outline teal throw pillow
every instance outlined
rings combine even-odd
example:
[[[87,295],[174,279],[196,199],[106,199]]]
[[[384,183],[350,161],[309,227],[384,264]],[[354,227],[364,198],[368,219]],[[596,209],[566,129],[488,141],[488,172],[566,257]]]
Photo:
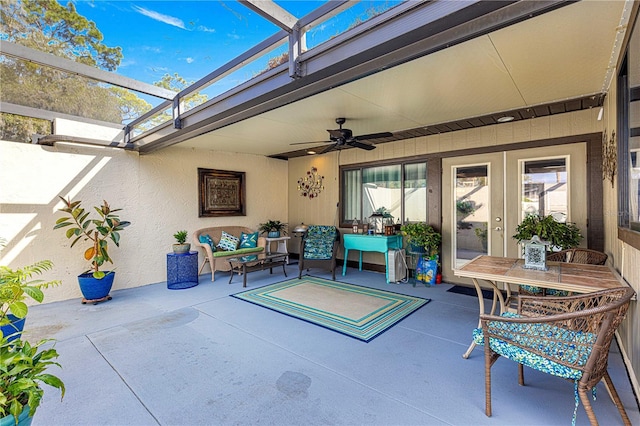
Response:
[[[211,247],[212,251],[215,252],[216,250],[216,245],[213,239],[212,239],[210,235],[206,234],[207,235],[200,235],[199,238],[200,243],[207,244]]]
[[[240,243],[239,247],[242,248],[253,248],[257,247],[258,238],[259,232],[249,234],[241,233],[240,239]]]
[[[239,238],[236,237],[223,231],[222,231],[220,240],[217,246],[219,249],[227,251],[233,251],[237,249],[239,242]]]

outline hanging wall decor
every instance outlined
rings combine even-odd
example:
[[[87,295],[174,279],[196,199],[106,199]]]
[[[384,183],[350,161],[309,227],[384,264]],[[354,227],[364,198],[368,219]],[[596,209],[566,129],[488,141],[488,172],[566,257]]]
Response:
[[[614,180],[617,170],[617,146],[616,148],[615,129],[611,133],[611,137],[607,138],[607,132],[606,129],[603,133],[602,150],[602,165],[603,179],[609,179],[613,188],[614,184]]]
[[[198,168],[199,184],[198,188],[199,192],[199,217],[234,216],[246,216],[245,189],[245,172],[240,172]]]
[[[307,197],[310,199],[317,198],[320,193],[324,188],[323,184],[324,176],[319,175],[317,168],[312,166],[310,170],[306,172],[306,176],[304,176],[298,179],[298,184],[297,188],[301,196]]]

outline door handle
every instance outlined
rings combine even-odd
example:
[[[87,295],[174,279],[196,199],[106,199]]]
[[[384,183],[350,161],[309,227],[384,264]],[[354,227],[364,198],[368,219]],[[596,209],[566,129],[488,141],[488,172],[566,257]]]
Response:
[[[496,231],[502,231],[502,227],[498,227],[500,226],[496,227],[493,229]]]

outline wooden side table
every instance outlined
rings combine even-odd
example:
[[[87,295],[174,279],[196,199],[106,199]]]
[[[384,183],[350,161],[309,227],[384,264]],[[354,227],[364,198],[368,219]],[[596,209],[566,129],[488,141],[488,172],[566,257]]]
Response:
[[[198,285],[198,251],[191,251],[187,253],[167,253],[167,289],[186,289]]]
[[[267,243],[266,252],[275,254],[276,253],[282,253],[287,254],[286,259],[286,264],[289,264],[289,259],[287,245],[287,241],[292,238],[288,236],[282,236],[276,238],[264,237]],[[272,241],[277,243],[277,247],[275,252],[271,252],[271,245]]]

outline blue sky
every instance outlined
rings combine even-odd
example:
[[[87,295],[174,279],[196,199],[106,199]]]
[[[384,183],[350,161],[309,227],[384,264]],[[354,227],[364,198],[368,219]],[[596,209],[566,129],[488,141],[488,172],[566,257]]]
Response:
[[[160,80],[163,75],[177,73],[188,81],[196,81],[280,30],[277,26],[233,0],[206,1],[202,0],[189,1],[105,0],[74,0],[78,12],[95,23],[104,36],[103,43],[110,47],[121,46],[124,57],[116,73],[149,83]],[[338,19],[315,29],[313,34],[308,34],[308,39],[325,37],[338,33],[336,27],[354,19],[367,7],[383,7],[390,4],[398,4],[398,0],[384,1],[362,1]],[[297,17],[301,17],[323,4],[325,1],[313,1],[275,0],[278,4]],[[254,73],[260,69],[244,70],[245,74]],[[64,4],[66,0],[57,0]]]

